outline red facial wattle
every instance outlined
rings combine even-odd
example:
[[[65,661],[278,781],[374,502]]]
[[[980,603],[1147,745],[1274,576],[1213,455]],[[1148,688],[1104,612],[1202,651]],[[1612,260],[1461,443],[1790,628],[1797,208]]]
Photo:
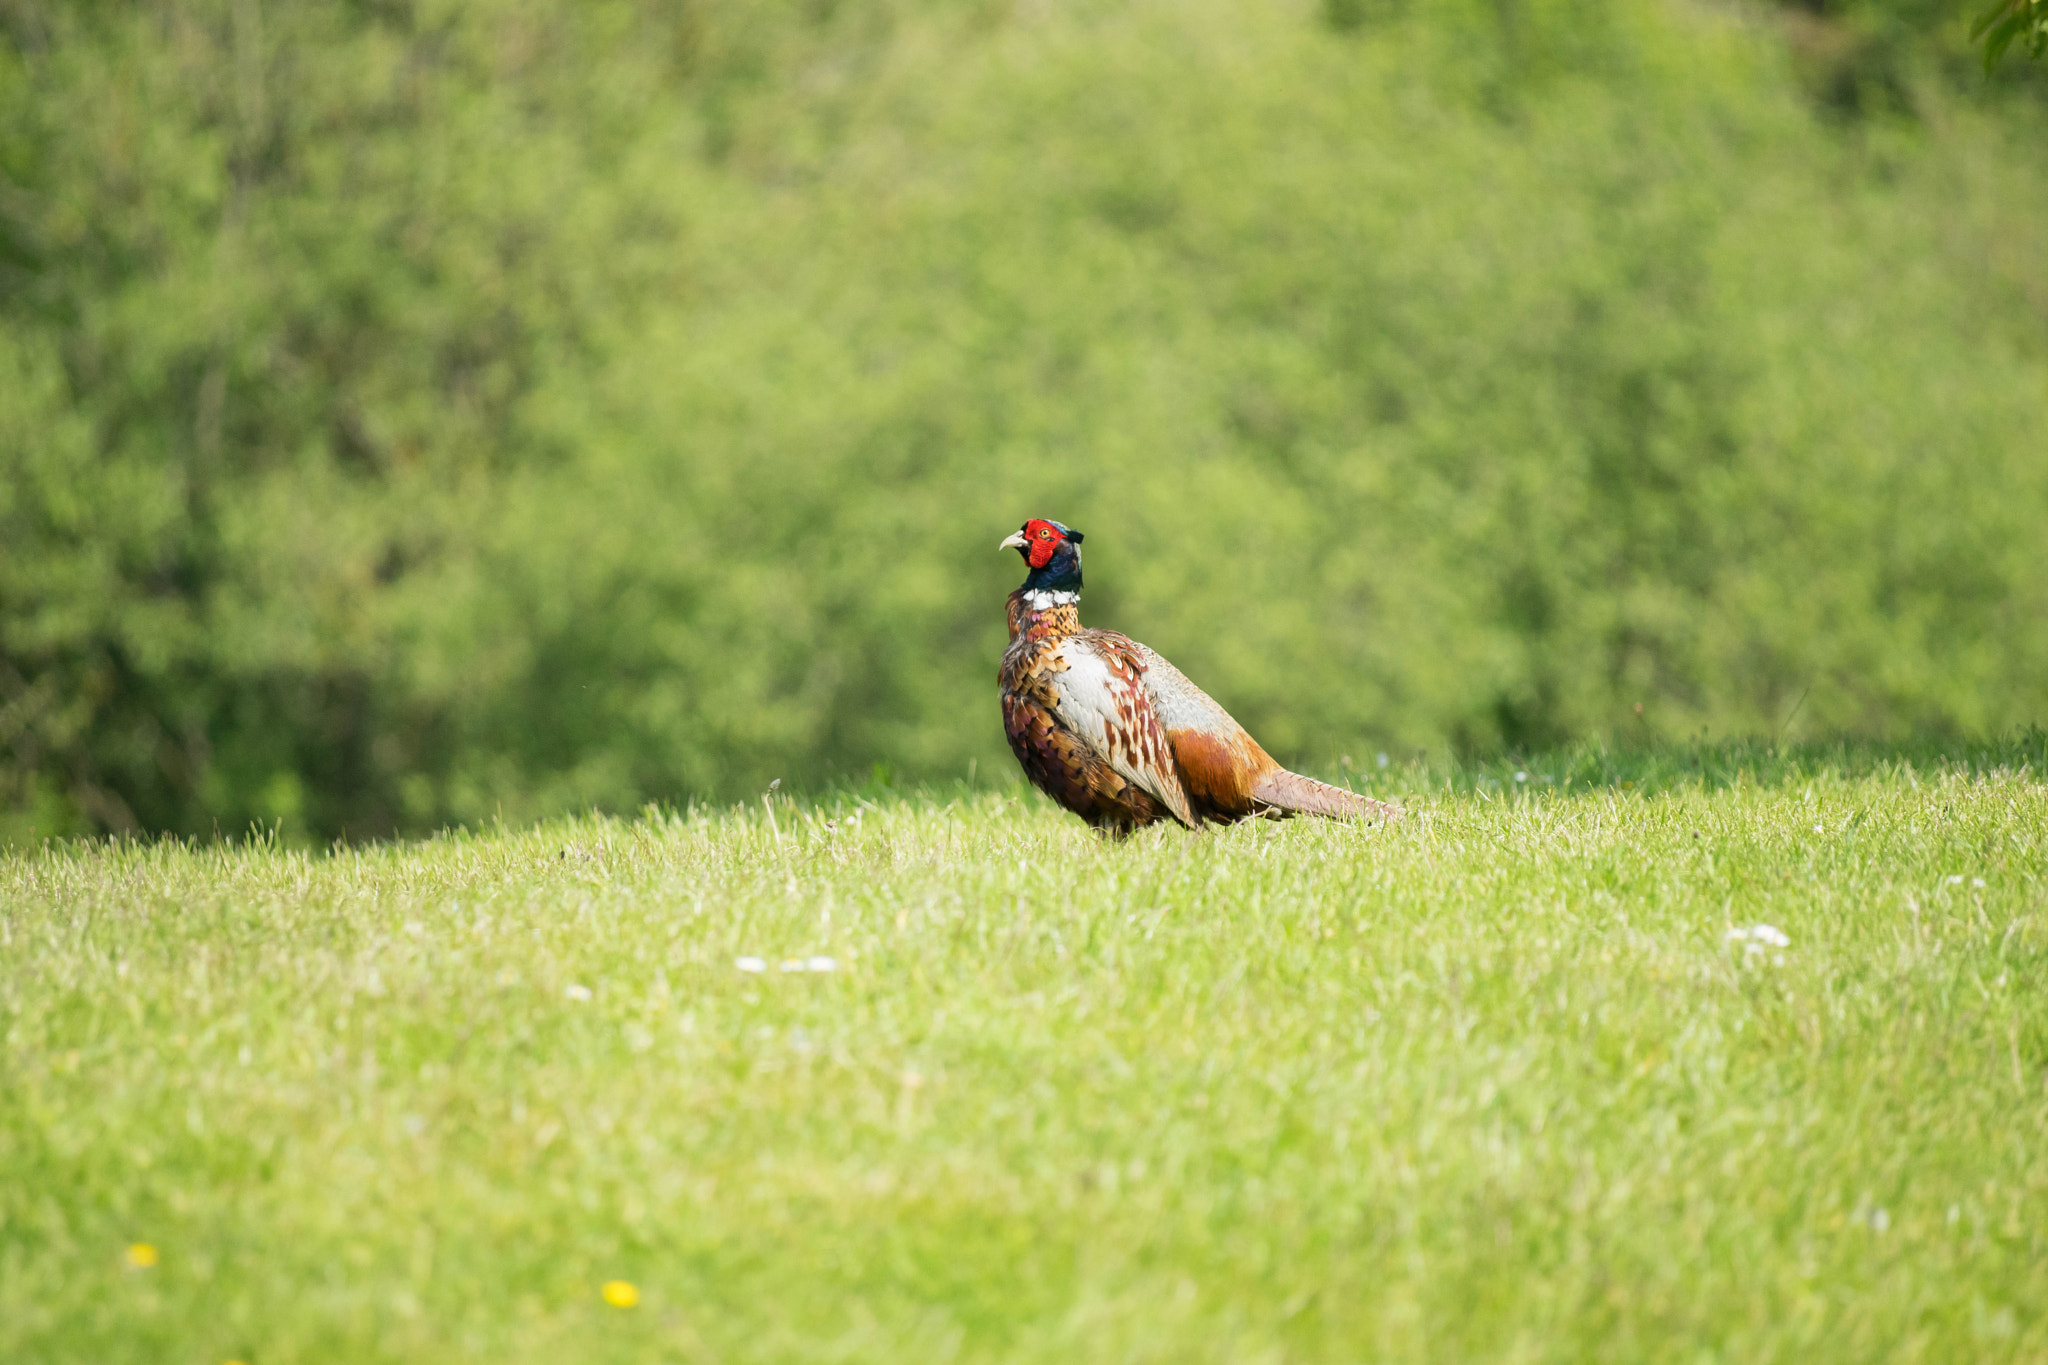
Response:
[[[1025,552],[1028,564],[1034,569],[1044,568],[1058,550],[1063,538],[1059,529],[1047,521],[1034,519],[1025,524],[1023,532],[1026,542]]]

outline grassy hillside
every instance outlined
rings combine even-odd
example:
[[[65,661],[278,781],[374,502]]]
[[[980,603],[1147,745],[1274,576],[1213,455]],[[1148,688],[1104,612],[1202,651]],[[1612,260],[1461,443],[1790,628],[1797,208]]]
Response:
[[[1002,761],[990,679],[1015,566],[989,548],[1026,515],[1055,515],[1090,532],[1091,613],[1165,650],[1296,763],[1378,748],[1486,753],[1580,736],[1991,734],[2045,718],[2048,340],[2042,72],[2018,62],[1987,84],[1945,10],[1911,3],[1780,9],[1625,0],[1329,5],[631,2],[14,4],[0,10],[0,820],[7,837],[138,827],[199,834],[276,821],[295,839],[714,797],[869,773],[944,780]]]
[[[1263,824],[1105,845],[1033,798],[978,792],[581,821],[318,857],[263,847],[59,846],[0,859],[0,1358],[29,1361],[726,1360],[2038,1360],[2048,1349],[2048,921],[2048,811],[2036,742],[1944,763],[1879,754],[1705,750],[1630,759],[1577,750],[1509,770],[1372,770],[1413,814],[1389,829]]]

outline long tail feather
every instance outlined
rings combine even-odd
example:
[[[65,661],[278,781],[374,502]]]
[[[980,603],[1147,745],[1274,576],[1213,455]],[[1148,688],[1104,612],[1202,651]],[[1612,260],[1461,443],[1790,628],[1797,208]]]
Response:
[[[1256,801],[1283,811],[1343,818],[1390,819],[1403,814],[1400,808],[1285,770],[1276,770],[1253,787],[1251,794]]]

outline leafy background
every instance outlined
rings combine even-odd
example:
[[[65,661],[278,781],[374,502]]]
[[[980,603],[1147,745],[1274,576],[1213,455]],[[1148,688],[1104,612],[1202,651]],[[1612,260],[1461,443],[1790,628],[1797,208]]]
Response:
[[[992,684],[1015,562],[992,547],[1026,515],[1054,515],[1089,532],[1090,613],[1171,655],[1288,761],[1325,770],[1378,750],[1483,753],[1589,737],[1985,735],[2048,719],[2048,173],[2043,69],[2011,60],[1987,80],[1961,9],[1911,2],[1774,6],[1646,0],[1328,0],[1323,4],[685,0],[170,0],[133,4],[0,0],[0,839],[122,829],[357,837],[876,775],[907,779],[1007,772]]]

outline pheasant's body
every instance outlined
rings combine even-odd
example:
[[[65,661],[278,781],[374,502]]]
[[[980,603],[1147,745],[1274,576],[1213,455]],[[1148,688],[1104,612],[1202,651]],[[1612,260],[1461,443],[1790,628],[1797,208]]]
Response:
[[[1041,790],[1091,824],[1121,832],[1170,817],[1185,825],[1300,812],[1351,818],[1397,814],[1394,808],[1285,770],[1219,705],[1152,649],[1114,632],[1082,628],[1078,612],[1078,536],[1055,523],[1032,522],[1009,543],[1025,549],[1035,573],[1009,600],[1010,641],[998,676],[1007,736],[1026,773]],[[1038,563],[1029,542],[1034,527],[1052,527],[1072,565],[1063,565],[1051,554]]]

